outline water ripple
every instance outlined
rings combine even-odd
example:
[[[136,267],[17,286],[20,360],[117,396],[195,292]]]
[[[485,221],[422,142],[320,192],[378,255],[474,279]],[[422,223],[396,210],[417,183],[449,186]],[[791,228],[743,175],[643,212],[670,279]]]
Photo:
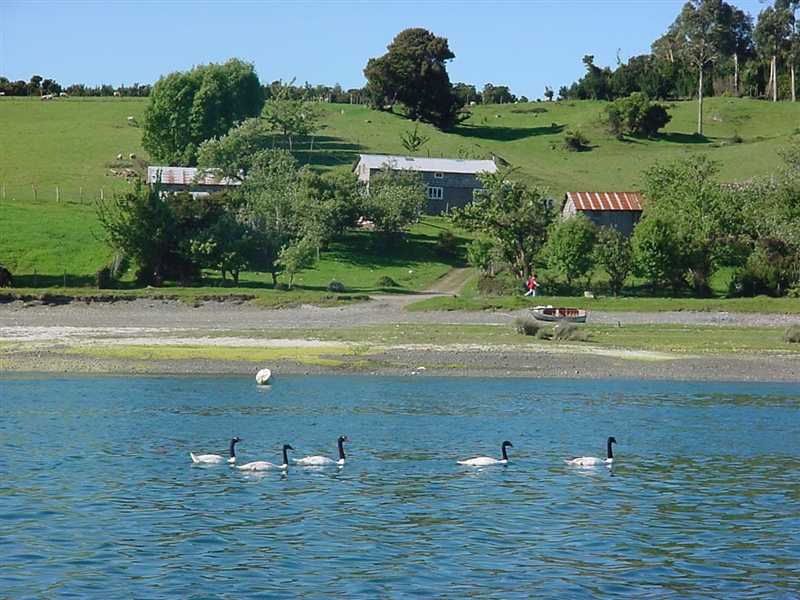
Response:
[[[0,580],[4,598],[211,598],[249,596],[277,598],[609,598],[791,598],[800,587],[800,487],[800,425],[797,386],[658,382],[493,381],[371,378],[283,378],[265,395],[247,378],[6,378],[2,380],[0,479],[0,517],[3,557]],[[226,466],[192,466],[188,451],[225,451],[227,438],[240,435],[239,460],[277,459],[282,443],[291,441],[297,452],[333,454],[333,439],[344,433],[351,438],[345,467],[247,473]],[[619,440],[615,465],[577,470],[562,459],[587,453],[601,455],[609,433]],[[456,460],[479,454],[498,456],[502,439],[513,440],[509,466],[474,469],[456,465]]]

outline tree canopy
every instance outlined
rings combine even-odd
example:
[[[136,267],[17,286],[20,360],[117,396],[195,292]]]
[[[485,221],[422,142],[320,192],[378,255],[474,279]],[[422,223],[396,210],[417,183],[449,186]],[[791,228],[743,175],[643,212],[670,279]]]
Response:
[[[424,28],[410,28],[399,33],[387,48],[388,52],[379,58],[370,58],[364,71],[367,82],[366,91],[376,109],[382,110],[399,102],[403,105],[407,117],[413,120],[421,120],[443,130],[451,129],[458,121],[461,103],[451,84],[446,68],[446,62],[456,57],[448,46],[447,38],[438,37]]]
[[[512,179],[513,170],[502,169],[494,173],[484,173],[479,176],[485,189],[478,193],[476,199],[461,210],[455,208],[451,216],[453,223],[464,230],[481,234],[484,240],[490,241],[494,248],[492,253],[509,266],[514,273],[521,278],[529,276],[534,258],[546,242],[548,229],[555,217],[554,211],[550,208],[542,190],[538,188],[531,188],[523,183]]]
[[[152,160],[173,166],[192,166],[196,164],[198,148],[205,140],[226,134],[233,126],[248,118],[260,116],[264,101],[263,91],[253,65],[232,58],[223,65],[213,64],[198,66],[187,72],[174,72],[159,79],[153,87],[148,104],[144,111],[140,126],[142,130],[142,144]]]

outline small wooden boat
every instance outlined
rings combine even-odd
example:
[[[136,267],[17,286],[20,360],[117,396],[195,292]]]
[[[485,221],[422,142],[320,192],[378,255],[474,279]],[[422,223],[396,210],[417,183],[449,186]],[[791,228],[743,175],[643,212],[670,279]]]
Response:
[[[586,309],[576,308],[557,307],[547,306],[538,306],[531,309],[535,319],[550,322],[562,322],[585,323],[587,315]]]

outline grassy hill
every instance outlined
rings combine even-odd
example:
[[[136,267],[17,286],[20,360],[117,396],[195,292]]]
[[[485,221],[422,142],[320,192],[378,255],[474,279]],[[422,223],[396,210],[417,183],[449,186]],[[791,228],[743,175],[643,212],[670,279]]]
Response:
[[[795,104],[738,99],[714,98],[705,103],[706,140],[695,138],[696,102],[676,102],[669,105],[672,121],[656,139],[619,141],[605,133],[601,120],[604,102],[583,101],[471,107],[472,116],[454,132],[445,134],[421,124],[419,132],[431,137],[418,154],[436,156],[488,158],[493,156],[519,169],[520,178],[549,188],[552,198],[561,198],[567,190],[635,190],[641,171],[657,161],[667,162],[688,152],[706,152],[721,165],[720,180],[739,183],[752,176],[773,173],[781,163],[776,151],[787,145],[790,135],[800,132],[800,111]],[[33,281],[32,274],[37,272],[39,284],[61,281],[66,273],[79,279],[78,285],[88,285],[91,274],[108,260],[109,251],[97,239],[99,228],[95,216],[95,202],[102,195],[122,192],[130,187],[125,169],[141,169],[148,162],[141,146],[141,131],[136,125],[146,105],[147,99],[115,98],[76,98],[51,100],[0,97],[0,182],[4,188],[0,206],[0,263]],[[415,126],[397,114],[376,112],[357,105],[320,105],[320,127],[314,137],[295,141],[296,156],[303,163],[325,170],[350,171],[360,153],[405,154],[400,137]],[[378,267],[391,269],[388,275],[401,280],[406,289],[421,289],[425,283],[419,277],[434,278],[449,268],[424,252]],[[563,149],[564,132],[579,129],[591,142],[591,150],[574,154]],[[300,279],[312,287],[324,284],[342,270],[332,263],[320,267],[319,282],[312,272]],[[418,239],[435,241],[437,223],[428,223]],[[368,274],[363,280],[363,290],[373,285]],[[426,260],[433,260],[432,268],[422,268]],[[338,255],[339,264],[349,261]]]
[[[549,102],[471,107],[472,116],[452,133],[442,133],[422,124],[419,131],[430,137],[419,153],[432,156],[497,157],[520,169],[520,177],[548,187],[556,198],[568,190],[617,190],[634,188],[642,170],[658,161],[668,161],[688,152],[706,152],[721,164],[721,180],[738,183],[755,175],[771,174],[781,163],[775,151],[786,144],[790,135],[800,132],[800,111],[796,104],[727,98],[714,98],[706,100],[704,140],[695,139],[697,104],[693,101],[669,103],[671,119],[662,136],[651,140],[629,139],[620,142],[605,132],[601,121],[604,101]],[[102,187],[108,192],[125,188],[125,180],[119,174],[126,168],[141,166],[141,161],[128,159],[131,153],[147,161],[141,146],[141,131],[126,117],[140,118],[148,100],[129,98],[70,98],[46,102],[25,98],[1,98],[0,103],[0,181],[6,185],[6,198],[32,199],[34,184],[39,198],[55,198],[55,187],[59,185],[62,198],[79,199],[79,187],[83,187],[85,201],[98,196]],[[400,136],[415,125],[397,114],[376,112],[359,105],[322,105],[319,131],[312,138],[295,141],[298,159],[320,168],[350,171],[359,153],[405,154]],[[578,129],[590,140],[591,150],[577,153],[563,150],[564,132]]]

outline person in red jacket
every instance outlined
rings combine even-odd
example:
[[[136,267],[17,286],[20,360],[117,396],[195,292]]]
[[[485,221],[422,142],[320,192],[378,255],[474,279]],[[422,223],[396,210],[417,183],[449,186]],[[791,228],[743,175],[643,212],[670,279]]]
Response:
[[[527,296],[531,296],[536,297],[536,289],[538,285],[535,274],[528,279],[526,283],[528,290],[524,295]]]

